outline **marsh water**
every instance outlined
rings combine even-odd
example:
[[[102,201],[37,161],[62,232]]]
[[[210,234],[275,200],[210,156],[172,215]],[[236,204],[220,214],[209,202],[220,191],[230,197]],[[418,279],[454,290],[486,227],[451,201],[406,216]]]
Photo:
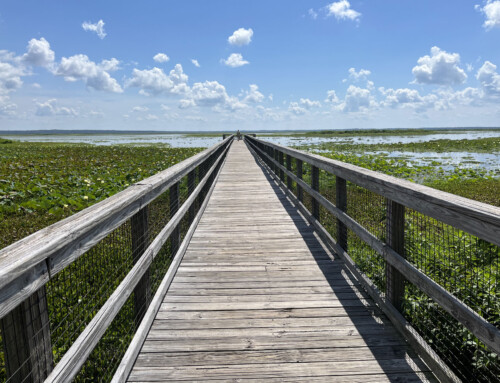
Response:
[[[96,145],[139,145],[161,144],[173,147],[208,147],[220,142],[223,136],[209,136],[182,134],[97,134],[93,135],[79,134],[66,134],[2,135],[0,137],[27,142],[43,142],[80,143]],[[454,140],[488,138],[500,137],[500,131],[461,131],[456,133],[435,133],[415,135],[365,135],[361,136],[357,134],[328,137],[318,137],[296,136],[288,134],[263,134],[260,138],[285,146],[295,146],[312,145],[328,143],[339,143],[355,145],[357,143],[368,145],[399,143],[422,143],[441,139]],[[441,167],[447,171],[457,167],[477,169],[484,169],[496,173],[500,172],[500,147],[499,150],[492,153],[480,153],[464,151],[458,152],[444,152],[440,153],[434,152],[370,151],[365,153],[378,155],[406,160],[408,166],[419,165],[432,165]]]

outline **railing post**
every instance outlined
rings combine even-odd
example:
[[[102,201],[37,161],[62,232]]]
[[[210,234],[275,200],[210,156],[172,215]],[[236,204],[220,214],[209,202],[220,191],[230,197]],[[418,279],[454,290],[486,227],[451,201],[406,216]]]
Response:
[[[283,166],[284,164],[284,156],[283,152],[279,151],[278,154],[278,160],[280,165]],[[279,171],[279,176],[282,182],[283,181],[284,183],[284,173],[283,169],[280,168]]]
[[[207,159],[199,165],[198,170],[198,182],[200,182],[204,177],[206,170],[206,163]],[[198,199],[198,208],[200,208],[203,203],[205,196],[205,187],[203,187],[200,191]]]
[[[319,192],[319,168],[315,166],[312,166],[311,183],[311,187],[315,190]],[[320,212],[319,203],[314,197],[310,197],[312,198],[312,214],[319,222],[320,220]]]
[[[196,187],[196,174],[197,168],[195,167],[188,175],[187,179],[188,185],[188,194],[191,195],[195,189]],[[189,209],[188,216],[189,224],[191,224],[196,214],[196,207],[194,202],[190,207]]]
[[[170,216],[171,220],[179,208],[179,181],[173,185],[169,188]],[[180,228],[178,225],[172,232],[170,236],[171,256],[173,257],[177,251],[181,242],[180,237]]]
[[[268,149],[268,153],[271,158],[275,158],[274,151],[274,149],[272,147],[268,146],[267,149]],[[275,172],[275,166],[273,162],[269,159],[268,158],[268,162],[270,167],[273,172]]]
[[[405,212],[405,206],[390,200],[387,200],[387,222],[386,226],[387,230],[387,244],[394,250],[403,257],[405,257],[404,240]],[[405,279],[401,273],[395,268],[388,264],[386,264],[386,296],[396,309],[401,312],[404,298],[405,288]]]
[[[347,211],[347,185],[346,180],[336,175],[336,207],[341,210],[345,212]],[[337,232],[337,242],[340,247],[347,251],[347,228],[344,223],[338,219],[336,220]]]
[[[270,147],[272,158],[275,160],[277,160],[277,150],[273,149],[275,148]],[[278,173],[277,172],[277,168],[273,161],[271,164],[271,168],[274,174]]]
[[[148,214],[148,207],[146,206],[137,212],[131,219],[132,254],[133,263],[135,264],[140,258],[149,245]],[[151,295],[150,277],[149,270],[147,270],[137,285],[134,290],[134,314],[136,326],[137,328],[139,326],[146,311],[150,303]]]
[[[297,177],[301,179],[302,179],[303,175],[303,161],[297,158],[295,159],[296,163],[296,167]],[[301,186],[297,183],[297,196],[299,201],[302,202],[303,202],[303,190]]]
[[[1,319],[1,328],[7,377],[9,382],[43,382],[52,370],[53,366],[53,356],[51,343],[47,300],[45,286],[43,286],[32,295]]]
[[[291,156],[287,154],[286,157],[286,166],[287,170],[292,171],[292,166],[291,161],[292,157]],[[291,177],[288,174],[287,176],[287,188],[290,190],[292,190],[293,185],[293,181]]]

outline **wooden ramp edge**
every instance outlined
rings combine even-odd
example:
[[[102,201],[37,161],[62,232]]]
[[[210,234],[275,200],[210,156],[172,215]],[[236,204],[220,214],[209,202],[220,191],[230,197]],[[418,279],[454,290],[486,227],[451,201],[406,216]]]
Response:
[[[195,231],[128,378],[130,382],[184,381],[235,381],[246,380],[290,382],[294,381],[363,382],[423,382],[435,381],[428,368],[409,347],[348,272],[340,260],[332,256],[296,209],[260,166],[242,141],[234,141],[205,211]]]

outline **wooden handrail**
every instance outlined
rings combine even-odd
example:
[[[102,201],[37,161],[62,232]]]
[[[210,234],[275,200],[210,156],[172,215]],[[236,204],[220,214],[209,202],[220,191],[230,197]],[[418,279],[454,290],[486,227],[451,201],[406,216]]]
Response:
[[[258,147],[254,146],[261,154],[270,161],[280,170],[280,179],[282,178],[281,172],[284,172],[298,184],[320,204],[343,223],[361,239],[385,258],[385,260],[399,271],[411,282],[417,286],[434,300],[446,311],[465,326],[477,337],[491,348],[491,349],[500,354],[500,330],[488,322],[472,309],[426,275],[406,260],[399,254],[386,244],[382,242],[352,218],[334,205],[314,189]]]
[[[500,208],[421,185],[353,165],[330,159],[317,155],[308,153],[251,137],[245,136],[248,141],[261,143],[278,151],[303,161],[349,181],[378,194],[422,213],[494,244],[500,247]]]
[[[116,228],[202,163],[220,148],[230,143],[234,136],[230,136],[219,143],[165,170],[135,184],[115,195],[85,209],[80,212],[39,231],[5,248],[0,251],[0,319],[50,280],[56,274],[73,262]]]
[[[152,325],[163,302],[164,297],[168,290],[186,251],[190,241],[207,206],[211,195],[216,185],[220,172],[216,176],[201,207],[188,230],[180,247],[172,261],[167,272],[162,280],[154,297],[142,321],[135,334],[112,379],[112,383],[117,383],[126,382],[136,360]]]
[[[141,256],[134,266],[108,299],[63,357],[46,380],[47,383],[65,382],[70,381],[74,378],[82,366],[128,298],[139,281],[149,268],[155,258],[169,237],[178,226],[183,218],[189,210],[224,156],[225,150],[215,162],[193,192],[177,211],[174,216],[160,232]]]

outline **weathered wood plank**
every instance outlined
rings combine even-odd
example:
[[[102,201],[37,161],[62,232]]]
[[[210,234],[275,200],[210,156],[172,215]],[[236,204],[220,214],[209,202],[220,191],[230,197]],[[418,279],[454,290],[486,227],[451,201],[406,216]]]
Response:
[[[371,360],[375,356],[378,360],[391,359],[403,359],[406,357],[412,358],[415,364],[420,364],[420,369],[425,371],[426,367],[421,365],[421,363],[418,359],[414,359],[415,355],[410,349],[398,346],[390,346],[386,347],[358,347],[350,349],[346,348],[279,350],[228,351],[209,352],[211,351],[199,352],[180,352],[144,353],[139,356],[136,364],[141,367],[148,367],[153,368],[158,366],[171,367],[182,365],[191,365],[195,366],[212,365],[219,365],[240,364],[241,360],[245,360],[246,364],[261,363],[264,359],[267,363],[286,363],[325,362],[331,362],[355,360],[356,361]]]
[[[287,194],[307,219],[315,228],[321,237],[340,257],[345,263],[347,267],[381,308],[401,334],[403,334],[412,346],[425,358],[424,360],[431,366],[433,371],[440,380],[444,382],[458,382],[460,381],[441,359],[427,344],[405,319],[386,299],[382,297],[378,289],[369,278],[360,271],[345,250],[341,248],[324,228],[295,196],[288,192]]]
[[[390,323],[385,318],[370,315],[362,316],[351,316],[346,315],[335,317],[316,317],[313,322],[310,318],[260,318],[220,319],[202,320],[198,319],[190,320],[186,319],[182,320],[170,319],[165,320],[157,319],[155,322],[155,329],[160,330],[166,330],[170,329],[175,330],[181,329],[185,330],[192,329],[235,329],[239,328],[243,329],[262,328],[283,328],[288,329],[301,327],[304,328],[314,326],[314,328],[323,327],[331,328],[338,327],[343,327],[359,325],[377,325],[381,323],[387,325]]]
[[[363,382],[387,380],[390,375],[412,379],[428,369],[407,347],[405,343],[365,293],[360,291],[341,261],[321,242],[311,226],[280,191],[276,189],[242,143],[236,141],[231,148],[215,189],[168,291],[163,300],[129,377],[130,381],[146,381],[165,380],[180,381],[252,379],[259,380],[313,380],[321,376],[326,382],[335,379],[352,380],[363,371]],[[279,163],[280,154],[276,150],[273,154]]]
[[[303,336],[294,336],[287,334],[280,336],[271,337],[267,335],[258,337],[221,337],[199,338],[195,340],[187,338],[183,338],[171,340],[154,340],[146,339],[141,352],[145,353],[160,352],[210,351],[249,350],[287,350],[317,348],[345,348],[368,347],[385,347],[396,346],[405,347],[405,343],[400,338],[395,336],[389,337],[382,337],[375,334],[363,336],[354,335],[352,336],[329,336],[323,332],[314,336],[305,337]]]
[[[237,377],[241,379],[248,377],[261,379],[303,376],[339,376],[358,375],[361,370],[365,374],[390,374],[418,372],[414,365],[405,359],[393,359],[389,360],[374,360],[338,362],[279,363],[242,364],[234,365],[209,365],[202,367],[194,366],[162,367],[158,366],[154,369],[137,367],[131,372],[130,381],[141,381],[145,379],[182,379],[187,380],[223,378],[232,378]]]
[[[228,319],[272,319],[301,318],[306,318],[314,320],[314,318],[331,317],[380,315],[380,311],[376,306],[366,307],[361,306],[355,307],[341,307],[303,308],[273,309],[259,310],[228,310],[206,311],[159,311],[156,319],[161,320],[177,319],[188,320],[196,319],[205,320]]]
[[[293,377],[266,378],[265,382],[273,383],[277,382],[282,383],[303,383],[304,381],[316,383],[318,382],[329,383],[392,383],[396,382],[401,383],[426,383],[435,381],[431,373],[427,372],[413,372],[409,373],[387,374],[375,374],[367,375],[363,374],[344,376],[299,376],[297,375]],[[244,378],[239,381],[252,382],[262,382],[263,378]],[[221,383],[227,382],[234,383],[235,379],[222,379],[218,378],[210,381]],[[178,380],[169,378],[168,381],[174,383],[181,382],[185,382],[185,380]],[[151,383],[158,380],[141,380],[142,383]],[[193,382],[207,381],[204,379],[200,380],[190,380]]]

